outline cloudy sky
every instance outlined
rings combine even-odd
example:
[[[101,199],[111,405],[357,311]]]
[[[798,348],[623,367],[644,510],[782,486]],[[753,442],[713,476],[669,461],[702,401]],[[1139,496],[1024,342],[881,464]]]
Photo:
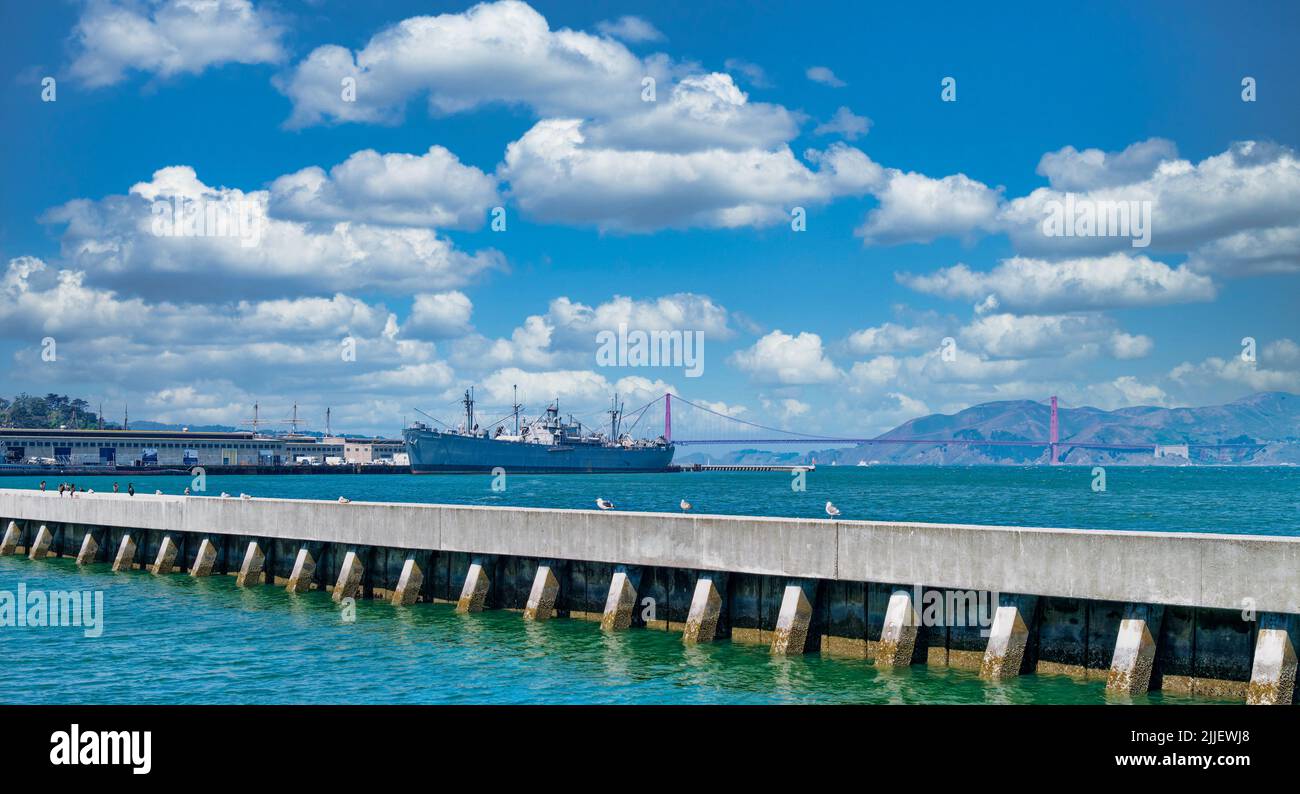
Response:
[[[336,430],[395,433],[417,407],[450,419],[459,390],[476,384],[486,411],[508,405],[515,384],[532,411],[554,396],[576,412],[600,410],[616,389],[634,406],[668,390],[726,413],[810,432],[877,433],[914,416],[995,399],[1060,397],[1066,405],[1204,405],[1264,390],[1300,390],[1300,57],[1294,44],[1300,13],[1295,3],[1225,4],[1031,4],[996,15],[969,3],[923,10],[769,3],[486,3],[215,0],[93,0],[3,5],[0,75],[4,145],[0,150],[0,352],[5,393],[62,391],[143,420],[237,424],[260,401],[265,417],[280,419],[295,401],[317,427],[331,406]],[[596,335],[625,323],[630,330],[703,333],[703,375],[669,367],[601,366]],[[1107,207],[1106,201],[1149,211],[1145,234],[1049,233],[1045,221],[1059,206]],[[161,206],[231,222],[172,227]],[[1243,338],[1254,339],[1254,360],[1243,360]]]

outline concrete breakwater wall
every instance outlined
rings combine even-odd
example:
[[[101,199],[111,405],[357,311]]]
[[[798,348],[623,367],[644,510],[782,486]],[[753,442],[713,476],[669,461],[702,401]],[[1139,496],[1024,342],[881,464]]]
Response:
[[[397,604],[448,601],[465,611],[511,608],[536,621],[556,617],[589,619],[612,631],[638,627],[681,632],[686,643],[719,640],[762,643],[778,654],[817,652],[873,659],[879,668],[925,664],[967,667],[993,680],[1033,672],[1102,678],[1113,692],[1135,693],[1156,689],[1238,698],[1254,703],[1294,703],[1295,643],[1300,633],[1300,538],[1184,533],[1129,532],[381,503],[99,494],[69,496],[0,489],[0,554],[77,556],[79,563],[197,575],[232,574],[242,585],[327,590],[337,598],[386,598]]]

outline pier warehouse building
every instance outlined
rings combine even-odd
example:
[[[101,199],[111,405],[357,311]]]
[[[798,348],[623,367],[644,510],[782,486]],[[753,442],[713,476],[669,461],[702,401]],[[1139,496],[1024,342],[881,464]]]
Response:
[[[211,432],[128,430],[84,430],[0,428],[0,441],[4,448],[3,465],[31,465],[129,467],[156,466],[259,466],[325,465],[329,463],[390,464],[403,462],[403,444],[400,440],[332,437],[323,439],[305,435],[266,436],[248,432]]]

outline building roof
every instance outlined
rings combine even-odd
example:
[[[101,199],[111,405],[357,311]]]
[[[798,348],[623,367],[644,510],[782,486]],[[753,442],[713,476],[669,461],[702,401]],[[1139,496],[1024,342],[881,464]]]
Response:
[[[258,438],[250,431],[225,432],[198,432],[163,430],[92,430],[70,429],[16,428],[0,428],[0,438],[63,438],[117,440],[130,438],[153,439],[184,439],[245,441]]]

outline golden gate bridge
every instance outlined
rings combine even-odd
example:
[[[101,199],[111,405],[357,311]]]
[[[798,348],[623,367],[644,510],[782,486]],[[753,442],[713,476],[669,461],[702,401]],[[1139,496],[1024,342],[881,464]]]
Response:
[[[628,430],[634,429],[651,407],[663,401],[662,437],[677,446],[771,444],[828,445],[847,446],[892,445],[899,446],[912,445],[1039,448],[1047,450],[1052,464],[1060,463],[1063,452],[1073,449],[1091,449],[1121,451],[1154,451],[1166,447],[1186,448],[1189,455],[1192,450],[1227,451],[1257,450],[1265,447],[1265,443],[1249,442],[1240,443],[1148,442],[1114,442],[1061,439],[1057,397],[1051,396],[1047,439],[897,437],[893,436],[859,437],[804,433],[750,421],[672,394],[667,393],[629,414],[634,420]],[[701,437],[709,434],[703,424],[693,418],[687,422],[687,435],[673,434],[673,405],[683,405],[717,420],[710,429],[715,431],[720,428],[743,428],[746,434],[728,437],[726,429],[715,437]],[[681,422],[681,410],[679,406],[679,426]]]

